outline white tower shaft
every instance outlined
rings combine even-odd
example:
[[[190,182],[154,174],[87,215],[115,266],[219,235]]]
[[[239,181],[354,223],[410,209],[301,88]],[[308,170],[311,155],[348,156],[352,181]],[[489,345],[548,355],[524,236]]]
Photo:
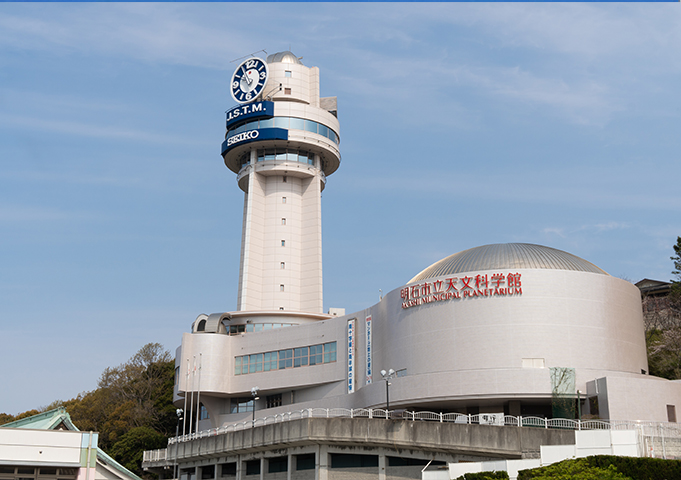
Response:
[[[290,51],[268,57],[269,77],[264,89],[265,102],[248,104],[228,112],[228,127],[223,153],[226,165],[237,174],[238,185],[245,191],[240,271],[237,311],[293,311],[319,313],[323,312],[321,209],[321,193],[325,185],[326,177],[338,168],[340,162],[338,124],[335,98],[319,98],[319,69],[305,67]]]

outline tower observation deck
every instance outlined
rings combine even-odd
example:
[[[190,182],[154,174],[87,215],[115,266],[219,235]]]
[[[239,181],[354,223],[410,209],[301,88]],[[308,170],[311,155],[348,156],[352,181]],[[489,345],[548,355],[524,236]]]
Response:
[[[321,193],[326,183],[326,177],[336,171],[340,164],[340,140],[336,97],[319,98],[319,68],[305,66],[298,57],[289,51],[268,55],[266,63],[256,58],[244,61],[235,72],[231,83],[232,95],[240,104],[227,112],[225,140],[222,145],[222,154],[226,166],[236,174],[239,187],[244,191],[244,207],[237,311],[275,311],[323,313],[321,209]]]

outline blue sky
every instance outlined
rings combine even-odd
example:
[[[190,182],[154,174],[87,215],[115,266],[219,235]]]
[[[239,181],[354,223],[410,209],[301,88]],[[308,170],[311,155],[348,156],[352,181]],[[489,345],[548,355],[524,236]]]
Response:
[[[643,278],[670,280],[672,246],[681,232],[679,169],[681,161],[681,16],[678,4],[458,4],[210,3],[206,4],[0,3],[0,365],[0,412],[14,414],[94,389],[103,368],[123,363],[147,342],[159,342],[173,352],[198,314],[235,310],[243,196],[219,154],[224,134],[224,111],[235,105],[227,90],[235,59],[263,49],[270,53],[291,49],[306,65],[320,67],[322,96],[338,96],[342,162],[323,194],[324,279],[325,307],[345,307],[348,312],[364,309],[435,261],[462,250],[489,243],[524,242],[546,245],[581,256],[612,274],[635,282]]]

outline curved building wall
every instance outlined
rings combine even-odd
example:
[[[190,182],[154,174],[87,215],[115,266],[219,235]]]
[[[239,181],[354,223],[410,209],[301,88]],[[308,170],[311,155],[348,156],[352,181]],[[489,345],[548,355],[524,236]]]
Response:
[[[460,396],[471,398],[551,397],[550,367],[576,368],[578,387],[584,391],[586,381],[611,372],[639,373],[648,369],[638,288],[628,282],[602,274],[569,271],[520,269],[512,273],[520,273],[522,293],[493,295],[483,295],[433,301],[402,309],[405,290],[418,285],[420,292],[426,283],[442,281],[442,290],[446,289],[447,277],[431,279],[392,291],[377,305],[370,309],[374,324],[373,360],[376,369],[407,369],[405,377],[393,382],[395,404],[413,405]],[[459,278],[492,275],[498,271],[483,271],[458,274]]]
[[[259,386],[261,399],[256,408],[262,416],[310,407],[385,407],[386,389],[379,370],[395,369],[400,374],[390,382],[390,407],[420,410],[525,414],[550,413],[552,390],[551,367],[573,368],[577,374],[574,388],[586,393],[595,379],[628,378],[631,385],[648,377],[640,374],[647,367],[639,289],[623,280],[599,273],[542,269],[519,269],[512,272],[522,292],[479,292],[449,299],[435,299],[405,308],[405,290],[425,292],[424,285],[442,283],[439,289],[446,292],[450,277],[429,279],[393,290],[374,306],[349,315],[322,319],[289,327],[232,336],[201,332],[184,335],[179,357],[179,391],[198,391],[198,378],[192,376],[194,359],[201,359],[201,402],[210,410],[212,426],[248,417],[250,413],[229,413],[230,399],[248,397],[251,387]],[[329,364],[235,374],[236,357],[320,344],[336,342],[337,359]],[[472,284],[477,276],[491,278],[498,270],[458,273],[458,292],[473,291],[462,287],[465,278]],[[604,406],[609,402],[619,418],[639,418],[639,412],[627,410],[612,400],[598,398]],[[238,321],[271,321],[268,313],[253,315],[237,312]],[[266,409],[268,396],[281,396],[281,406]],[[349,350],[348,323],[354,326],[353,346]],[[371,317],[371,343],[367,342],[367,317]],[[373,376],[369,380],[366,367],[370,359]],[[348,387],[351,370],[354,388]],[[353,354],[352,363],[347,356],[350,350]]]

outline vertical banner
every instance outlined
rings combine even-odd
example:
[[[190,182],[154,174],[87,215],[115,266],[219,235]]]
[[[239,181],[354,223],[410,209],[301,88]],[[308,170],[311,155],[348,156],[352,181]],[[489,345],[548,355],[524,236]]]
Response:
[[[372,383],[372,317],[367,315],[366,320],[366,383],[367,385]]]
[[[348,371],[348,393],[353,393],[355,390],[355,374],[354,376],[355,364],[355,319],[350,319],[352,320],[348,320],[347,332],[348,338],[348,349],[347,353]]]

